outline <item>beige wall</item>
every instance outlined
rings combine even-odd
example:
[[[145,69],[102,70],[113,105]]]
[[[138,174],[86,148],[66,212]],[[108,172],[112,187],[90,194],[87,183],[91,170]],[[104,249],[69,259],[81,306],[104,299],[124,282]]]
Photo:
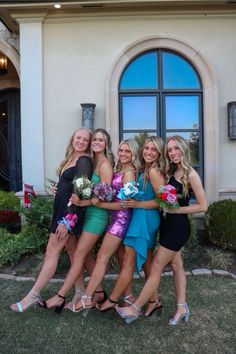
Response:
[[[99,126],[105,127],[105,90],[106,80],[112,68],[113,64],[128,46],[137,41],[148,36],[163,35],[177,38],[186,42],[191,46],[205,55],[212,68],[216,72],[218,93],[219,125],[220,152],[219,159],[219,189],[225,190],[230,189],[236,190],[236,159],[234,158],[236,150],[236,141],[229,141],[227,137],[227,126],[226,105],[228,101],[236,100],[236,93],[234,86],[236,79],[236,54],[235,43],[236,23],[235,18],[218,18],[213,16],[209,18],[198,18],[193,16],[193,18],[170,19],[157,17],[137,18],[123,18],[83,20],[75,20],[61,23],[57,21],[47,20],[43,26],[44,86],[44,119],[45,141],[45,177],[53,177],[53,173],[64,154],[66,145],[71,134],[81,123],[81,113],[80,102],[87,102],[96,103],[95,118],[95,128]]]

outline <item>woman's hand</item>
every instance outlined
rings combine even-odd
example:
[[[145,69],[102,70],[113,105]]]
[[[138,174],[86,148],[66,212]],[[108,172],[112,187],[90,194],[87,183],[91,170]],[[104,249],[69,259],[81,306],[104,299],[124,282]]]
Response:
[[[62,224],[59,224],[56,229],[55,233],[58,239],[58,241],[63,241],[68,235],[68,231],[66,225]]]
[[[163,207],[163,212],[165,213],[174,214],[178,214],[179,212],[178,213],[179,208],[176,208],[170,209],[166,207]]]
[[[81,201],[79,197],[75,194],[72,194],[70,200],[69,200],[71,204],[73,204],[77,206],[81,206]]]
[[[91,200],[91,204],[94,206],[95,206],[99,203],[99,199],[95,197],[94,196]]]
[[[138,208],[139,206],[139,201],[138,201],[134,199],[126,199],[128,200],[121,201],[121,207],[124,208]]]
[[[55,184],[52,184],[50,190],[54,196],[55,198],[55,194],[56,195],[58,190],[57,185],[57,183],[53,183]]]

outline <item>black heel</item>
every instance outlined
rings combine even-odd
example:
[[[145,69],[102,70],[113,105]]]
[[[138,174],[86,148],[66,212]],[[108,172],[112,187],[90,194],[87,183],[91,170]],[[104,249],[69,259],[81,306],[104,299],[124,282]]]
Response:
[[[61,305],[53,307],[48,307],[48,306],[45,300],[41,301],[41,303],[38,303],[39,306],[47,310],[49,310],[53,308],[54,308],[56,313],[60,314],[62,311],[65,305],[65,297],[59,294],[55,294],[60,298],[64,300],[63,301]]]
[[[101,293],[103,293],[103,299],[97,301],[96,304],[102,305],[108,298],[108,297],[107,293],[103,290],[99,291],[95,291],[96,294]]]
[[[100,307],[96,306],[96,308],[101,312],[106,312],[115,308],[115,305],[119,304],[118,303],[118,301],[113,300],[108,296],[106,300],[108,299],[110,302],[111,304],[112,302],[112,306],[103,310],[99,308],[101,307],[99,306]]]
[[[58,314],[60,314],[62,311],[65,305],[65,296],[63,296],[58,293],[57,296],[62,299],[63,299],[63,301],[61,305],[55,307],[55,312]]]
[[[144,314],[145,317],[151,317],[155,312],[155,314],[157,317],[161,316],[163,307],[160,302],[161,301],[149,301],[147,302],[151,304],[153,303],[157,304],[156,305],[152,311],[147,315]]]

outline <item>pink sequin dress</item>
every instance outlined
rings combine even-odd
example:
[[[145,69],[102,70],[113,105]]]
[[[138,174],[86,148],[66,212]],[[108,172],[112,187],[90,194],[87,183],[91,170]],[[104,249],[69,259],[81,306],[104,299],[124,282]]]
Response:
[[[123,240],[124,237],[128,228],[132,213],[132,209],[127,209],[125,210],[110,210],[109,212],[111,220],[107,228],[106,232]],[[123,186],[122,177],[123,179],[123,174],[119,172],[118,174],[118,172],[113,175],[113,177],[111,185],[116,191],[116,195],[117,195],[119,191]],[[120,201],[120,199],[116,198],[112,201]]]

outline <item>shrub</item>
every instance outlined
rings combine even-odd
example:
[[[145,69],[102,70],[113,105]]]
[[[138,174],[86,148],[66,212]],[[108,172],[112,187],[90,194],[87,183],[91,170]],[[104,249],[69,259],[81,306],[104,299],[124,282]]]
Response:
[[[24,217],[25,221],[28,225],[32,225],[34,224],[38,226],[40,228],[48,228],[50,225],[52,215],[53,205],[53,201],[52,197],[48,196],[49,197],[43,197],[37,196],[36,198],[32,199],[31,207],[30,208],[26,208],[22,206],[20,209],[21,213]]]
[[[236,249],[236,201],[229,199],[224,199],[226,200],[221,200],[213,203],[209,206],[208,211],[205,218],[206,236],[211,242],[215,244],[224,248]]]
[[[19,198],[15,196],[14,192],[7,192],[0,190],[0,210],[18,210],[20,205],[20,200]]]

